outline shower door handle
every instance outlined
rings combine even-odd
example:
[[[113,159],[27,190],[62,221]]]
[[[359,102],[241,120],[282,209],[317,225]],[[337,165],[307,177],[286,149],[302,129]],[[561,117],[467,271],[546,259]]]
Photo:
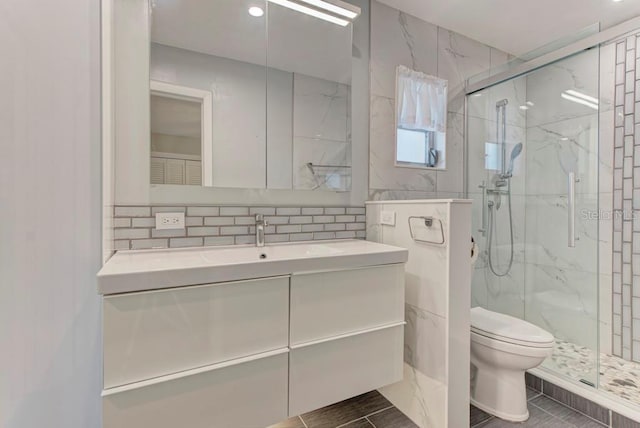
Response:
[[[576,179],[575,171],[568,174],[568,194],[567,198],[568,204],[568,247],[573,248],[575,247],[576,236],[575,235],[575,192],[576,184],[579,180]]]
[[[482,233],[482,236],[486,236],[487,230],[487,189],[486,182],[482,180],[482,184],[478,186],[482,191],[482,219],[481,227],[478,231]]]

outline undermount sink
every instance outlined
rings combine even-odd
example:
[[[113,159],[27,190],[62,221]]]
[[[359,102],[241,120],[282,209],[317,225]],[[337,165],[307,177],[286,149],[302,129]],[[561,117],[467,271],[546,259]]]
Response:
[[[107,262],[98,274],[98,289],[101,294],[111,294],[162,288],[178,287],[188,284],[209,283],[288,274],[292,272],[311,271],[358,266],[370,266],[383,264],[404,263],[407,259],[407,250],[382,244],[359,240],[337,240],[333,241],[288,243],[267,245],[263,247],[244,246],[205,247],[177,249],[119,251]]]

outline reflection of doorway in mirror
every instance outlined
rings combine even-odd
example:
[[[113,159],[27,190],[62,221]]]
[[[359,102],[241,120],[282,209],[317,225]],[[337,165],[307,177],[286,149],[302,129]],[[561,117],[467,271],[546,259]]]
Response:
[[[150,184],[192,185],[196,186],[207,185],[211,178],[211,97],[210,92],[155,81],[151,81],[150,114],[151,129],[150,138]]]

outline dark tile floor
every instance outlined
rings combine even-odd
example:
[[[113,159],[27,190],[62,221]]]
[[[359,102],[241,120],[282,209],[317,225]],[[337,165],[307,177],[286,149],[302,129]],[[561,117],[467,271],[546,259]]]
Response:
[[[471,428],[494,428],[517,427],[556,428],[602,428],[607,426],[552,399],[532,389],[527,389],[530,419],[523,423],[512,423],[501,420],[492,416],[471,405],[470,422]]]
[[[268,428],[418,428],[415,424],[395,407],[377,391],[373,391],[287,420]],[[548,397],[528,387],[527,392],[530,415],[529,420],[523,423],[510,423],[492,416],[473,406],[470,406],[470,428],[498,428],[521,427],[550,428],[603,428],[607,426]]]
[[[389,401],[376,391],[361,395],[284,421],[269,428],[392,428],[418,428],[412,421],[392,405]]]
[[[377,391],[373,391],[287,420],[268,428],[418,428],[415,424],[395,407]],[[523,423],[510,423],[494,417],[472,406],[470,408],[470,428],[498,428],[521,427],[550,428],[602,428],[607,426],[548,397],[532,389],[527,389],[530,415],[529,420]]]

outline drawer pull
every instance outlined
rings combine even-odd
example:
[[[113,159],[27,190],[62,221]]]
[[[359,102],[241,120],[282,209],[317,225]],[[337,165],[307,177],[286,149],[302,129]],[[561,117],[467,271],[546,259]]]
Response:
[[[135,390],[162,383],[167,382],[186,377],[217,370],[274,356],[284,354],[289,352],[289,348],[281,348],[275,350],[226,361],[214,364],[187,370],[172,374],[158,377],[142,381],[102,390],[101,396],[104,397],[124,392]]]
[[[407,322],[404,321],[362,330],[351,332],[339,335],[306,342],[290,346],[290,349],[293,350],[307,347],[324,343],[347,338],[364,334],[392,328],[400,326],[404,326]]]

